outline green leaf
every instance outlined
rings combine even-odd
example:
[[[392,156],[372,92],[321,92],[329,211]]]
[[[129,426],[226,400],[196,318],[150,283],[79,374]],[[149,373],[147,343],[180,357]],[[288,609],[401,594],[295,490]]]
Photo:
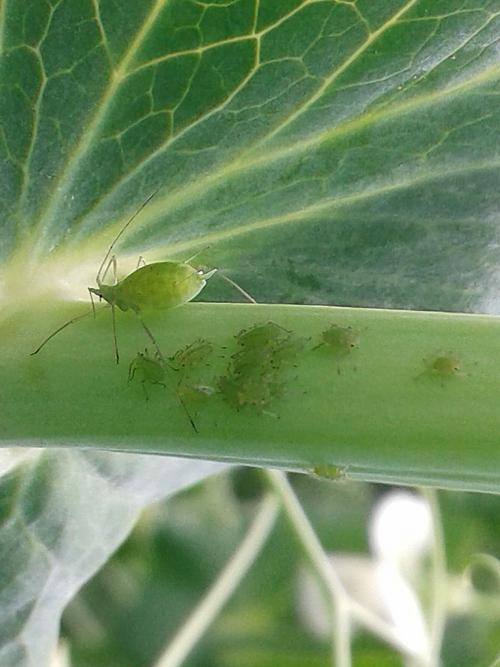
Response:
[[[217,464],[171,459],[159,462],[153,457],[85,451],[27,450],[20,455],[9,460],[4,454],[2,458],[0,544],[2,562],[0,628],[0,665],[7,667],[39,666],[48,664],[49,654],[57,638],[61,611],[77,591],[101,566],[126,537],[145,506],[169,495],[222,468]]]

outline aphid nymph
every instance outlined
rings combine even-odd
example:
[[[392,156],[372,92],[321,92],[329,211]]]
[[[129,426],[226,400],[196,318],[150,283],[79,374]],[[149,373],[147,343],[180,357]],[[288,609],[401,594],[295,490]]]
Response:
[[[336,324],[332,324],[321,333],[321,342],[313,349],[317,349],[323,346],[327,347],[330,353],[339,358],[349,355],[352,350],[358,346],[359,342],[359,333],[350,327],[343,327]]]
[[[146,400],[149,400],[149,394],[146,385],[159,385],[167,389],[166,381],[168,380],[167,373],[167,366],[158,353],[154,357],[150,355],[146,348],[144,353],[138,352],[129,365],[128,382],[131,382],[136,376],[141,383],[145,396]],[[185,404],[183,395],[180,389],[180,382],[175,389],[175,393],[194,431],[198,434],[198,430],[190,413]]]
[[[442,387],[445,380],[449,380],[456,376],[461,374],[461,370],[462,366],[460,360],[453,353],[448,353],[428,358],[424,358],[423,361],[427,369],[417,377],[419,378],[423,376],[440,380]]]
[[[195,298],[205,286],[208,279],[215,273],[216,269],[206,272],[193,268],[188,262],[166,261],[140,266],[141,259],[137,268],[122,280],[117,280],[117,261],[115,255],[111,254],[116,243],[139,214],[155,195],[157,191],[147,198],[122,228],[109,247],[96,275],[97,287],[88,287],[95,315],[93,294],[104,300],[111,306],[114,344],[116,362],[119,363],[119,355],[116,331],[115,307],[125,311],[131,310],[137,315],[146,333],[154,345],[162,361],[163,356],[155,338],[143,319],[143,312],[150,310],[171,308],[188,302]],[[37,354],[51,338],[68,326],[86,316],[81,315],[70,320],[49,335],[31,355]],[[113,283],[107,285],[104,281],[111,268],[113,272]]]
[[[151,357],[147,349],[145,349],[144,353],[140,352],[134,357],[129,366],[128,381],[130,382],[137,376],[142,385],[146,400],[150,400],[146,385],[159,385],[166,388],[165,379],[165,369],[159,360]]]
[[[260,348],[272,345],[273,343],[286,337],[290,336],[291,332],[272,321],[261,324],[256,324],[248,329],[240,331],[236,336],[237,343],[245,349],[256,348]]]
[[[174,368],[178,370],[184,369],[188,370],[200,365],[211,355],[214,349],[212,343],[205,339],[199,338],[192,343],[176,351],[174,355],[168,358]]]

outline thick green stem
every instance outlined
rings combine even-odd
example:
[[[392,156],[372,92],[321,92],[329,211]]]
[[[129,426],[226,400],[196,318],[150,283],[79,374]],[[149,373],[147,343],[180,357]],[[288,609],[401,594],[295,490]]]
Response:
[[[135,316],[117,310],[117,328],[121,364],[114,363],[110,309],[102,309],[95,320],[89,318],[72,325],[53,338],[35,357],[29,355],[50,332],[70,318],[84,313],[87,305],[40,302],[22,311],[2,312],[0,363],[0,444],[7,446],[78,446],[192,456],[321,473],[334,465],[336,473],[354,479],[416,484],[497,492],[500,487],[500,411],[496,402],[500,391],[500,320],[494,317],[308,306],[190,304],[168,311],[143,315],[166,357],[201,336],[211,341],[215,349],[197,377],[202,390],[184,399],[200,433],[194,432],[173,388],[156,385],[148,387],[148,402],[138,381],[127,383],[129,362],[151,344]],[[218,392],[219,382],[238,347],[235,336],[244,328],[272,320],[288,330],[304,344],[286,370],[280,370],[264,404],[258,407],[227,401]],[[342,354],[322,342],[321,334],[333,324],[356,332],[357,346]]]

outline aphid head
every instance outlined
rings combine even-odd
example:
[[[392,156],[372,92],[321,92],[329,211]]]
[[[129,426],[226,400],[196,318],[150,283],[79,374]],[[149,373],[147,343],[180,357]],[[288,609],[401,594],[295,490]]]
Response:
[[[115,286],[101,284],[98,288],[89,287],[88,290],[91,296],[91,300],[93,294],[97,296],[99,300],[103,299],[112,305],[114,298]]]

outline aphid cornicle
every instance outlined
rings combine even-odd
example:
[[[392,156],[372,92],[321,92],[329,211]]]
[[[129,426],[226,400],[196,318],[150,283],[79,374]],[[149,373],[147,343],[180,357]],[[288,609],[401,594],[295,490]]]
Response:
[[[114,344],[116,363],[120,362],[117,342],[115,308],[125,311],[131,310],[137,315],[146,333],[154,345],[160,358],[164,361],[162,353],[154,336],[143,320],[143,313],[151,310],[172,308],[188,302],[195,298],[204,287],[208,279],[215,273],[216,269],[204,272],[191,266],[188,260],[184,262],[168,261],[158,262],[138,267],[122,280],[117,280],[116,272],[117,266],[116,256],[111,255],[114,246],[137,216],[158,192],[157,190],[147,198],[122,228],[109,247],[96,275],[97,287],[88,287],[95,315],[93,294],[104,300],[111,306]],[[85,313],[68,321],[49,335],[31,355],[37,354],[51,338],[68,326],[87,316]],[[114,280],[113,284],[106,284],[104,281],[111,268],[113,272]]]

